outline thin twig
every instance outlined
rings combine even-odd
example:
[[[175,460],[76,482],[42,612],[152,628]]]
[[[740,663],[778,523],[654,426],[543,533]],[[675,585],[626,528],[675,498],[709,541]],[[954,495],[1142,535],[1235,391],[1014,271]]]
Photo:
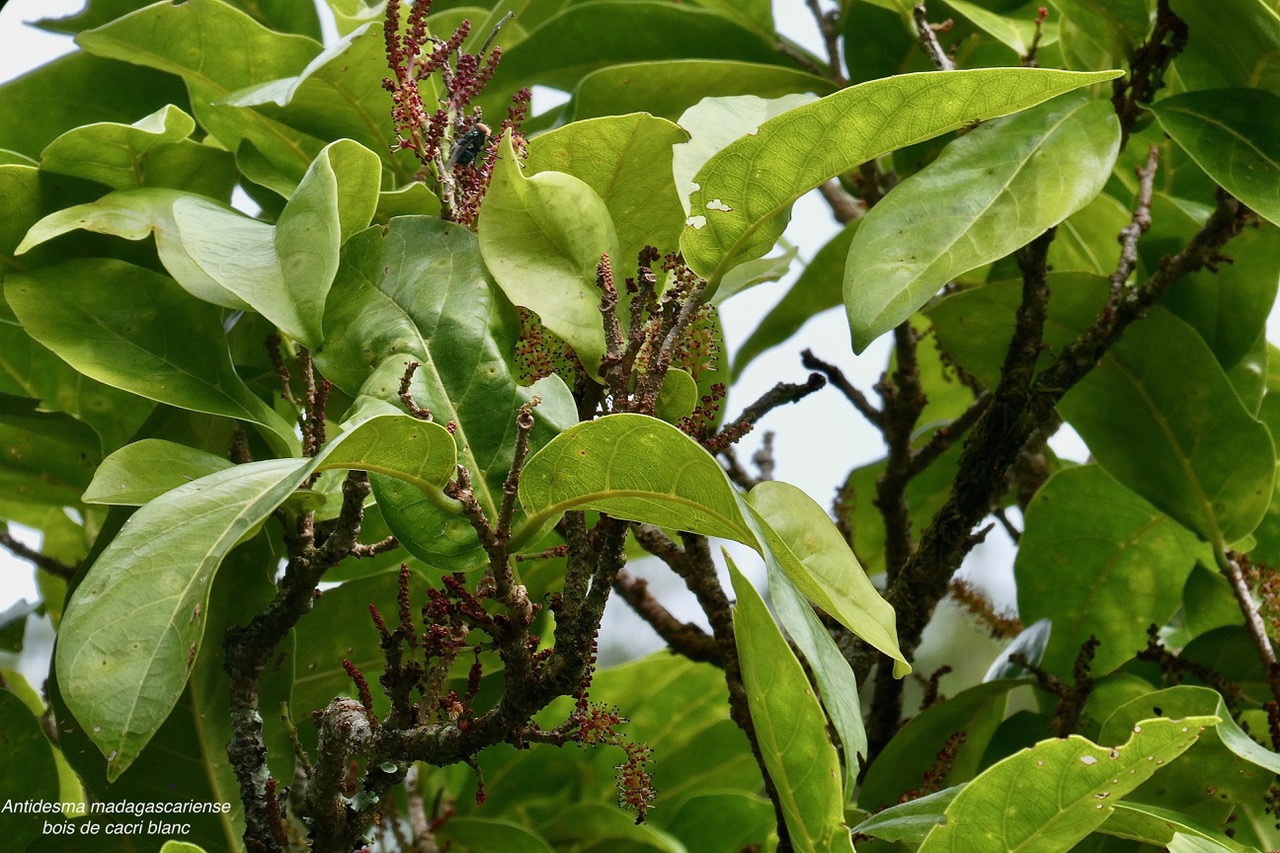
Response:
[[[934,26],[929,23],[927,17],[927,11],[924,3],[917,3],[913,8],[913,17],[919,42],[923,50],[929,57],[938,71],[950,71],[955,70],[956,66],[954,61],[941,46],[937,38]]]
[[[831,179],[818,186],[818,190],[830,207],[837,222],[845,224],[861,218],[866,212],[866,207],[864,203],[849,193],[837,179]]]
[[[1117,267],[1110,277],[1110,303],[1114,305],[1119,303],[1125,285],[1138,263],[1138,240],[1152,225],[1150,208],[1154,189],[1154,181],[1159,159],[1159,148],[1154,144],[1150,147],[1145,167],[1138,168],[1139,187],[1131,222],[1121,230],[1118,239],[1122,249]]]
[[[0,545],[7,549],[15,556],[28,561],[40,569],[65,580],[71,580],[78,569],[74,566],[68,565],[55,558],[30,548],[20,542],[6,531],[0,533]]]
[[[691,660],[710,663],[722,667],[722,658],[719,646],[715,639],[693,623],[682,622],[675,617],[648,591],[648,584],[645,579],[632,576],[624,570],[619,572],[614,581],[614,589],[641,618],[676,652]]]
[[[878,428],[883,429],[884,421],[884,414],[873,405],[865,395],[851,384],[839,368],[816,357],[811,350],[807,349],[802,352],[802,365],[808,369],[820,372],[826,376],[829,382],[841,392],[868,421]]]
[[[909,477],[913,478],[922,472],[961,439],[986,410],[992,399],[990,392],[983,392],[969,407],[949,424],[936,430],[923,447],[912,455],[908,470]]]
[[[1247,557],[1233,552],[1216,553],[1219,570],[1229,581],[1238,606],[1244,618],[1245,626],[1256,649],[1267,682],[1276,702],[1280,704],[1280,663],[1266,631],[1265,623],[1251,592],[1239,562]]]

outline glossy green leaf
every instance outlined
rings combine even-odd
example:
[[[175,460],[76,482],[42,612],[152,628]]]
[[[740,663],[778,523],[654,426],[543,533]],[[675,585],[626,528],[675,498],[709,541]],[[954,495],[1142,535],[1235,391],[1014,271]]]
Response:
[[[1227,850],[1245,853],[1250,849],[1240,844],[1183,813],[1153,805],[1126,801],[1115,803],[1114,812],[1097,831],[1106,834],[1154,845],[1169,846],[1176,836],[1195,836],[1220,845]]]
[[[945,811],[946,823],[933,829],[920,848],[921,853],[954,850],[985,849],[1068,850],[1106,820],[1118,800],[1193,745],[1205,730],[1220,721],[1215,716],[1180,719],[1147,719],[1136,726],[1126,744],[1112,748],[1097,745],[1078,735],[1045,741],[997,763],[969,784]]]
[[[771,480],[757,486],[747,495],[746,502],[766,524],[756,532],[769,553],[777,559],[782,570],[809,599],[849,628],[853,632],[894,660],[894,675],[899,678],[910,672],[910,666],[898,648],[894,610],[869,580],[845,540],[824,509],[797,487]]]
[[[746,95],[769,99],[795,93],[830,94],[836,89],[830,81],[812,74],[783,66],[726,60],[677,59],[661,62],[640,62],[609,65],[587,75],[578,83],[569,106],[574,121],[605,115],[623,115],[634,112],[644,112],[674,121],[702,99]]]
[[[270,81],[231,93],[218,102],[223,105],[252,108],[288,126],[324,140],[348,138],[379,154],[395,174],[398,182],[408,182],[420,166],[410,153],[399,151],[391,116],[392,96],[381,85],[388,72],[383,27],[367,24],[348,34],[316,56],[298,75]]]
[[[699,393],[698,384],[688,372],[680,369],[672,368],[666,375],[656,401],[654,415],[669,423],[676,424],[683,418],[689,417],[699,403]]]
[[[144,439],[121,448],[103,460],[83,497],[86,503],[133,506],[140,506],[179,486],[234,466],[227,458],[173,442],[157,439]]]
[[[1078,271],[1109,276],[1116,269],[1120,248],[1116,237],[1132,218],[1131,211],[1111,196],[1102,194],[1058,225],[1054,242],[1050,245],[1048,267],[1057,272]],[[1011,268],[1010,275],[1001,277],[1017,277]]]
[[[791,651],[760,596],[725,555],[737,601],[734,611],[734,632],[752,720],[764,762],[778,793],[780,804],[794,848],[798,851],[853,851],[848,829],[843,822],[843,800],[838,757],[826,734],[826,718],[799,661]]]
[[[680,127],[666,120],[640,113],[575,122],[531,139],[524,171],[531,176],[543,172],[563,172],[583,181],[604,201],[616,231],[620,254],[611,258],[618,281],[634,273],[633,268],[638,251],[648,245],[667,253],[676,247],[684,219],[681,204],[671,177],[672,146],[684,142],[689,137]]]
[[[331,336],[315,357],[325,376],[352,396],[362,395],[399,405],[399,386],[409,361],[419,362],[409,389],[416,403],[431,410],[437,423],[455,425],[459,460],[471,473],[478,501],[491,514],[496,512],[515,443],[515,409],[538,393],[543,400],[536,413],[532,444],[536,449],[577,418],[572,397],[563,382],[551,376],[529,388],[518,384],[507,359],[517,343],[518,323],[485,268],[475,236],[462,227],[422,216],[395,218],[386,229],[369,228],[346,243],[339,272],[328,301],[325,324]],[[430,564],[464,570],[483,567],[487,559],[467,519],[459,513],[442,509],[415,487],[374,475],[374,491],[389,526],[409,552]]]
[[[787,274],[798,254],[799,248],[784,239],[780,241],[780,253],[740,264],[726,274],[710,303],[717,307],[738,294],[758,285],[777,281]]]
[[[503,141],[493,181],[482,205],[479,244],[486,266],[512,303],[534,310],[545,326],[573,347],[581,363],[594,374],[605,350],[603,325],[599,311],[600,294],[596,282],[596,267],[604,254],[619,259],[617,237],[606,204],[588,183],[565,173],[545,172],[526,178],[515,155],[509,134]]]
[[[713,59],[768,63],[783,59],[773,48],[772,42],[718,13],[688,5],[677,5],[649,0],[605,0],[572,5],[529,33],[525,39],[506,51],[492,85],[500,95],[534,82],[567,90],[592,70],[619,63],[673,59]]]
[[[277,459],[236,466],[171,490],[137,512],[97,560],[67,605],[56,664],[66,701],[107,759],[109,778],[115,779],[134,761],[180,698],[204,632],[210,592],[219,565],[232,547],[268,517],[313,471],[327,467],[392,468],[406,459],[401,440],[418,443],[420,457],[405,474],[414,480],[426,470],[452,470],[453,440],[444,427],[397,415],[372,419],[339,437],[316,459]]]
[[[512,540],[520,548],[541,528],[572,509],[595,509],[623,519],[642,521],[663,527],[731,539],[746,544],[776,563],[801,592],[860,637],[896,660],[895,673],[900,676],[911,671],[898,647],[892,610],[878,595],[825,511],[796,488],[780,483],[761,484],[744,501],[733,488],[719,464],[701,446],[674,427],[648,416],[620,413],[568,428],[527,461],[518,496],[530,519]],[[645,463],[650,459],[663,459],[662,467]]]
[[[171,405],[247,421],[265,427],[267,437],[285,454],[298,445],[291,426],[250,391],[236,373],[228,354],[219,310],[193,300],[170,279],[148,270],[109,259],[72,260],[8,277],[4,294],[28,333],[82,373],[103,383]]]
[[[189,139],[195,128],[195,121],[178,107],[169,105],[131,124],[105,122],[82,125],[66,132],[49,144],[41,153],[40,164],[42,169],[104,184],[114,189],[126,189],[146,186],[182,189],[228,201],[236,178],[233,158],[230,153]]]
[[[673,426],[643,415],[619,414],[574,426],[564,432],[527,461],[520,483],[519,498],[528,513],[540,523],[573,509],[595,509],[620,518],[645,521],[663,527],[731,539],[755,546],[755,537],[742,512],[733,489],[718,463],[699,445]],[[649,464],[648,460],[663,459],[661,466]]]
[[[1113,477],[1210,542],[1235,542],[1256,528],[1270,500],[1275,455],[1267,429],[1251,416],[1203,340],[1187,325],[1158,307],[1148,318],[1133,325],[1090,374],[1065,396],[1058,407],[1089,445],[1094,456]],[[943,301],[929,312],[945,349],[985,383],[996,381],[1021,288],[1017,282],[993,284]],[[1101,277],[1051,274],[1051,296],[1044,342],[1055,352],[1077,337],[1091,324],[1106,300],[1107,284]]]
[[[1108,674],[1146,646],[1146,629],[1152,623],[1164,625],[1181,605],[1181,590],[1198,557],[1212,561],[1193,534],[1138,495],[1118,484],[1098,465],[1087,465],[1060,471],[1043,486],[1028,507],[1025,528],[1015,564],[1020,616],[1027,622],[1049,617],[1054,625],[1041,666],[1060,677],[1069,677],[1082,645],[1092,635],[1101,641],[1091,665],[1094,675]]]
[[[791,204],[802,194],[841,173],[892,150],[962,127],[969,123],[1016,112],[1082,86],[1114,78],[1118,72],[1083,74],[1035,69],[984,69],[941,75],[906,75],[859,85],[788,112],[761,125],[757,133],[741,139],[719,152],[700,170],[695,180],[700,187],[691,198],[691,219],[685,229],[681,245],[689,265],[714,284],[736,263],[765,254],[784,229]],[[770,162],[770,172],[761,174],[756,163]]]
[[[734,355],[733,372],[738,376],[758,355],[794,336],[807,321],[821,312],[842,305],[842,278],[849,247],[861,220],[855,220],[817,251],[788,291],[752,332]]]
[[[0,115],[23,117],[21,121],[0,122],[0,146],[37,159],[46,145],[66,131],[93,122],[133,122],[170,104],[183,105],[186,100],[182,85],[170,76],[113,59],[102,58],[78,51],[57,59],[0,86]],[[50,98],[50,93],[77,92],[76,98]]]
[[[571,805],[540,828],[548,841],[560,849],[572,849],[581,845],[590,845],[589,849],[599,846],[604,849],[627,851],[631,853],[690,853],[677,839],[647,823],[636,823],[633,818],[619,810],[616,806],[593,803]]]
[[[955,749],[956,758],[941,784],[952,785],[968,781],[978,774],[987,746],[1004,716],[1010,689],[1019,685],[1018,681],[997,681],[974,686],[913,716],[897,733],[869,769],[859,792],[859,808],[873,810],[896,804],[903,793],[919,789],[926,773],[934,764],[937,756],[955,732],[963,730],[967,739]]]
[[[271,31],[243,12],[219,0],[189,0],[183,4],[157,3],[77,36],[77,43],[90,53],[178,75],[185,81],[196,119],[228,150],[235,151],[243,139],[250,140],[270,161],[300,176],[322,146],[320,141],[251,109],[217,104],[219,100],[235,90],[298,74],[320,52],[321,46],[310,38]]]
[[[197,845],[185,842],[169,840],[160,848],[160,853],[205,853],[205,849]]]
[[[1220,0],[1210,4],[1183,1],[1174,3],[1174,11],[1188,26],[1187,48],[1176,58],[1175,69],[1189,91],[1232,87],[1257,87],[1280,93],[1280,9],[1267,0]]]
[[[1119,124],[1109,103],[1072,95],[1002,120],[988,123],[950,144],[934,163],[900,184],[868,213],[850,245],[844,281],[844,295],[856,352],[862,352],[871,341],[909,317],[945,284],[965,272],[1010,254],[1088,203],[1101,191],[1119,149]]]
[[[1207,173],[1228,191],[1269,221],[1280,224],[1280,96],[1257,89],[1227,89],[1186,93],[1162,100],[1151,107],[1161,126],[1192,158]]]

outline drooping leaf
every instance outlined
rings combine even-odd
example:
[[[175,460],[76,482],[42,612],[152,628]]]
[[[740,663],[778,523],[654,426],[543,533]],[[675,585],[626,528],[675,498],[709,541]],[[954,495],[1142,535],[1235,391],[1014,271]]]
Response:
[[[1205,730],[1219,722],[1215,716],[1175,719],[1147,719],[1138,724],[1126,744],[1113,748],[1101,747],[1078,735],[1045,741],[1019,752],[989,768],[966,787],[945,810],[946,823],[934,828],[921,846],[920,852],[991,848],[1069,849],[1105,821],[1118,800],[1192,746]]]
[[[106,384],[171,405],[248,421],[266,429],[264,435],[284,453],[298,446],[292,427],[253,393],[238,376],[230,360],[218,309],[195,301],[169,278],[145,269],[110,259],[77,259],[8,276],[4,294],[27,332],[80,372]]]
[[[856,352],[862,352],[871,341],[909,317],[945,284],[965,272],[1010,254],[1091,201],[1101,191],[1119,149],[1119,124],[1109,103],[1073,94],[1011,117],[987,123],[950,144],[936,161],[896,187],[867,214],[850,245],[844,280],[844,296]]]
[[[963,789],[963,785],[957,785],[889,807],[876,813],[853,828],[856,835],[870,835],[886,841],[902,841],[920,844],[934,826],[944,822],[943,812]]]
[[[314,470],[330,467],[387,468],[405,461],[403,447],[415,443],[421,448],[406,475],[416,480],[424,470],[453,470],[453,439],[443,427],[396,415],[371,419],[332,442],[325,453],[313,459],[278,459],[239,465],[169,491],[137,512],[97,560],[68,603],[55,665],[68,705],[107,759],[109,779],[115,779],[134,761],[180,698],[204,632],[210,591],[220,563],[233,546],[262,523]],[[397,441],[388,447],[383,430],[393,430]]]
[[[1273,223],[1280,224],[1280,95],[1256,89],[1227,89],[1190,92],[1160,101],[1151,107],[1162,128],[1216,181],[1260,215]]]
[[[830,94],[835,90],[830,81],[803,71],[777,65],[724,60],[679,59],[667,61],[612,64],[588,74],[577,85],[570,103],[573,121],[606,115],[623,115],[635,112],[644,112],[674,121],[683,113],[703,99],[747,95],[770,99],[796,93]]]
[[[737,601],[734,611],[734,632],[751,715],[764,763],[776,788],[792,842],[797,851],[853,851],[848,828],[844,823],[838,754],[826,736],[826,718],[801,665],[791,651],[760,596],[725,555]]]
[[[1105,834],[1153,845],[1170,846],[1176,836],[1196,836],[1220,845],[1230,852],[1243,853],[1251,849],[1240,844],[1185,814],[1174,810],[1148,804],[1123,801],[1115,804],[1114,812],[1097,831]]]
[[[777,480],[757,485],[747,496],[746,502],[766,524],[756,532],[767,552],[778,560],[781,569],[808,598],[859,636],[894,660],[894,674],[900,677],[910,672],[910,667],[898,648],[894,610],[873,586],[840,532],[830,520],[825,510],[798,488]]]
[[[479,244],[486,266],[512,303],[534,311],[545,326],[572,346],[588,373],[595,373],[605,349],[595,269],[604,254],[619,259],[617,236],[606,204],[588,183],[565,173],[547,172],[525,177],[508,136],[503,139],[493,180],[482,207]]]
[[[195,117],[227,150],[235,151],[246,138],[274,164],[300,176],[324,143],[251,109],[218,104],[219,100],[233,91],[300,73],[322,48],[310,38],[271,31],[245,13],[220,0],[191,0],[181,4],[155,4],[77,36],[78,45],[96,56],[116,59],[181,76],[186,85]]]
[[[1057,21],[1046,20],[1038,29],[1034,19],[1016,17],[1006,14],[998,14],[978,4],[964,0],[946,0],[946,4],[976,26],[1021,56],[1027,55],[1039,28],[1038,47],[1046,47],[1057,40]]]
[[[1135,493],[1121,486],[1098,465],[1085,465],[1059,472],[1039,491],[1028,508],[1024,534],[1015,564],[1020,615],[1024,620],[1052,619],[1053,630],[1041,665],[1048,671],[1067,678],[1085,641],[1093,634],[1100,642],[1090,670],[1096,675],[1108,674],[1146,646],[1146,628],[1151,624],[1165,624],[1181,604],[1181,590],[1198,557],[1211,560],[1191,533]]]
[[[785,226],[790,206],[799,196],[834,176],[885,153],[978,121],[1016,112],[1082,86],[1114,78],[1118,72],[1082,74],[1034,69],[982,69],[945,74],[908,75],[865,83],[787,112],[761,125],[757,133],[741,139],[719,152],[700,170],[694,181],[700,186],[691,199],[691,219],[682,236],[682,249],[690,266],[714,284],[735,264],[767,253]],[[756,163],[787,164],[760,175]]]
[[[566,173],[584,182],[604,201],[617,234],[619,254],[611,258],[618,281],[633,273],[632,268],[639,249],[652,245],[665,253],[676,249],[683,220],[682,208],[671,177],[672,146],[687,140],[687,133],[669,121],[638,113],[576,122],[531,139],[525,169],[530,176],[547,171]]]
[[[189,139],[195,128],[195,121],[178,107],[168,106],[131,124],[105,122],[81,125],[66,132],[51,142],[42,152],[40,162],[42,169],[104,184],[114,189],[126,189],[146,186],[182,189],[228,201],[236,179],[233,156],[228,152]]]

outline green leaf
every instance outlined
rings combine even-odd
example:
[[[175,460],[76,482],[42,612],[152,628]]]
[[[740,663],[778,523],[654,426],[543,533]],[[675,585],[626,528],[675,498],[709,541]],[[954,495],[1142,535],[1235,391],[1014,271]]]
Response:
[[[1265,331],[1266,319],[1275,300],[1280,279],[1280,231],[1267,223],[1261,227],[1245,229],[1231,241],[1229,253],[1233,263],[1220,265],[1216,271],[1205,270],[1183,277],[1163,297],[1160,304],[1194,327],[1210,347],[1224,369],[1229,370],[1241,363]]]
[[[1103,823],[1114,809],[1114,803],[1193,745],[1206,728],[1216,725],[1220,718],[1209,716],[1179,720],[1151,719],[1136,725],[1127,743],[1115,748],[1101,747],[1077,735],[1045,741],[998,762],[969,784],[945,810],[946,824],[934,828],[919,849],[923,853],[951,850],[988,849],[1067,850]]]
[[[1151,107],[1162,128],[1184,149],[1199,166],[1224,188],[1269,221],[1280,224],[1280,96],[1257,89],[1227,89],[1191,92],[1162,100]]]
[[[1015,563],[1020,617],[1029,622],[1044,618],[1052,619],[1053,628],[1041,666],[1060,677],[1069,677],[1082,645],[1092,635],[1101,641],[1091,667],[1095,676],[1109,673],[1146,646],[1146,629],[1151,623],[1165,624],[1181,606],[1182,588],[1198,558],[1213,561],[1191,533],[1135,493],[1121,486],[1098,465],[1085,465],[1058,472],[1039,491],[1027,509],[1025,529]]]
[[[897,186],[866,215],[850,246],[844,281],[844,295],[856,352],[862,352],[875,338],[907,319],[945,284],[964,273],[1010,254],[1091,201],[1102,189],[1119,149],[1119,122],[1110,103],[1073,94],[1000,121],[989,122],[950,144],[936,161]]]
[[[291,336],[312,347],[323,339],[321,325],[327,293],[337,272],[340,245],[352,234],[368,225],[377,205],[380,168],[376,156],[356,142],[342,139],[325,147],[310,166],[274,226],[247,217],[225,205],[200,196],[169,190],[116,191],[95,202],[64,209],[44,218],[33,227],[16,251],[20,253],[71,230],[83,228],[136,240],[154,233],[161,261],[182,287],[200,299],[230,308],[253,308]]]
[[[1004,715],[1010,690],[1019,685],[1018,681],[1004,680],[977,685],[925,710],[908,721],[897,733],[870,767],[859,792],[859,808],[874,810],[898,803],[902,793],[919,789],[927,772],[936,764],[937,756],[956,732],[964,731],[967,739],[955,749],[956,757],[941,784],[952,785],[969,781],[980,772],[982,758]]]
[[[205,853],[204,848],[185,842],[169,840],[160,848],[160,853]]]
[[[682,841],[689,850],[701,853],[738,853],[754,844],[764,845],[766,840],[775,830],[775,817],[771,803],[759,795],[738,791],[708,791],[693,794],[675,807],[673,813],[663,816],[665,830]],[[658,820],[656,814],[651,820]]]
[[[572,346],[587,372],[594,374],[605,351],[603,324],[599,310],[600,295],[596,283],[596,267],[604,254],[618,260],[618,241],[606,204],[590,185],[577,178],[560,172],[545,172],[525,178],[508,135],[503,138],[493,180],[482,207],[479,231],[481,252],[486,265],[511,302],[536,312],[544,325]]]
[[[1083,74],[1035,69],[985,69],[952,73],[908,75],[861,84],[779,116],[761,125],[757,133],[743,138],[713,156],[694,179],[700,187],[691,198],[691,219],[682,236],[682,249],[690,266],[714,284],[736,263],[766,254],[784,229],[790,206],[799,196],[835,176],[890,151],[962,127],[971,122],[1005,115],[1034,105],[1076,88],[1114,78],[1119,72]],[[762,175],[754,163],[777,164]]]
[[[766,552],[770,595],[781,624],[804,656],[813,675],[823,706],[842,747],[845,773],[844,781],[847,800],[858,782],[860,762],[869,754],[868,740],[863,721],[856,677],[840,649],[811,606],[787,575]]]
[[[511,853],[553,853],[553,849],[545,840],[525,827],[511,821],[461,817],[448,820],[436,834],[437,838],[452,843],[451,849],[466,853],[486,853],[486,851],[501,850]]]
[[[902,677],[912,670],[898,647],[894,610],[869,580],[847,543],[824,509],[798,488],[778,481],[760,483],[746,496],[746,502],[766,524],[756,532],[769,553],[778,559],[783,571],[808,598],[860,637],[893,659],[895,677]]]
[[[185,81],[196,119],[226,150],[235,151],[246,138],[272,162],[299,177],[323,145],[320,141],[250,109],[216,103],[232,91],[298,74],[320,52],[321,46],[311,38],[272,32],[243,12],[219,0],[190,0],[181,4],[155,3],[134,13],[78,35],[76,42],[88,52],[178,75]]]
[[[1064,397],[1058,408],[1084,438],[1097,460],[1113,477],[1210,542],[1233,543],[1252,532],[1265,512],[1271,496],[1275,455],[1267,429],[1250,415],[1204,341],[1186,324],[1159,308],[1131,327],[1091,373]],[[1002,282],[948,298],[929,311],[945,350],[985,383],[996,381],[1021,291],[1018,282]],[[1079,336],[1093,322],[1107,297],[1106,279],[1075,274],[1050,275],[1052,293],[1044,341],[1054,353]]]
[[[764,763],[775,786],[791,839],[796,851],[853,851],[848,828],[843,822],[843,804],[838,757],[826,734],[826,718],[803,670],[756,591],[725,555],[737,601],[734,611],[734,631],[748,703]]]
[[[0,744],[10,768],[21,768],[21,772],[10,772],[0,776],[0,795],[5,802],[16,803],[30,801],[57,802],[59,797],[59,781],[52,748],[42,729],[38,716],[7,686],[0,689]],[[5,821],[6,844],[13,850],[22,851],[42,837],[42,819],[35,815],[25,815],[16,818],[11,815]],[[60,812],[42,815],[43,820],[59,823],[63,820]]]
[[[1125,65],[1132,56],[1137,45],[1143,42],[1150,27],[1150,16],[1147,0],[1053,0],[1053,5],[1060,15],[1059,28],[1059,40],[1064,60],[1069,68],[1088,71]]]
[[[292,0],[225,0],[231,5],[244,10],[266,27],[283,32],[297,33],[319,39],[321,34],[318,18],[314,7],[305,3],[297,3]],[[73,15],[55,19],[48,18],[38,21],[35,25],[48,31],[75,34],[86,29],[101,26],[151,4],[144,0],[88,0],[85,9]]]
[[[575,849],[581,844],[598,845],[608,850],[639,851],[656,851],[660,853],[690,853],[677,839],[649,824],[639,824],[614,806],[594,803],[573,804],[540,828],[547,841],[561,849]]]
[[[331,337],[314,355],[324,375],[353,397],[360,394],[399,405],[399,386],[409,361],[419,362],[409,390],[417,404],[431,410],[437,423],[455,425],[458,457],[472,475],[478,501],[490,514],[496,511],[515,445],[515,410],[535,393],[542,395],[532,439],[535,449],[577,418],[571,395],[561,380],[549,377],[531,387],[519,386],[507,360],[516,347],[519,325],[485,269],[475,235],[459,226],[424,216],[395,218],[386,229],[370,228],[352,238],[344,247],[340,269],[328,301],[325,323]],[[486,559],[473,530],[463,515],[440,508],[418,489],[374,475],[374,491],[389,526],[409,551],[429,564],[462,571],[484,566]]]
[[[230,153],[189,139],[195,128],[195,121],[178,107],[169,105],[131,124],[106,122],[87,124],[71,129],[51,142],[41,153],[40,164],[42,170],[74,176],[104,184],[116,190],[148,186],[182,189],[228,201],[236,179],[234,159]]]
[[[780,243],[781,253],[743,263],[731,270],[722,281],[720,287],[710,301],[711,305],[718,307],[731,298],[742,292],[758,285],[777,281],[787,274],[799,251],[799,247],[783,239]]]
[[[1148,804],[1123,801],[1115,804],[1115,810],[1097,832],[1159,846],[1169,846],[1175,837],[1192,835],[1218,844],[1228,850],[1244,853],[1250,849],[1181,812]]]
[[[179,486],[234,466],[228,459],[178,443],[157,439],[146,439],[122,447],[103,460],[83,497],[84,502],[113,505],[140,506]]]
[[[728,60],[676,59],[667,61],[625,63],[606,66],[590,73],[578,83],[568,107],[573,122],[598,116],[644,112],[674,121],[702,99],[746,95],[767,99],[798,93],[830,94],[836,89],[830,81],[806,72],[772,64],[761,64]]]
[[[181,85],[170,76],[123,62],[101,58],[78,51],[57,59],[0,86],[0,115],[23,117],[0,123],[0,147],[38,158],[47,144],[66,131],[93,122],[132,122],[169,104],[182,105],[187,100]],[[51,97],[51,94],[75,92],[75,98]]]
[[[605,0],[573,5],[530,32],[526,38],[506,51],[488,93],[503,97],[521,86],[534,82],[566,90],[591,71],[620,63],[674,59],[714,59],[769,63],[782,60],[770,41],[720,14],[691,6],[629,0]]]
[[[418,455],[404,474],[413,481],[429,470],[453,470],[453,439],[443,427],[396,414],[372,419],[338,438],[316,459],[277,459],[236,466],[171,490],[138,511],[96,561],[68,603],[55,665],[67,704],[108,761],[108,776],[113,781],[135,760],[179,700],[203,635],[213,580],[222,561],[233,546],[260,525],[313,471],[337,467],[392,470],[405,460],[411,444]]]
[[[738,376],[758,355],[789,339],[799,331],[807,321],[821,312],[843,304],[842,275],[851,241],[862,220],[852,222],[820,249],[807,264],[790,289],[751,333],[734,355],[733,374]]]
[[[671,178],[672,146],[687,141],[687,132],[666,120],[639,113],[575,122],[531,139],[525,169],[530,176],[543,172],[562,172],[581,180],[603,200],[616,230],[620,254],[610,257],[619,280],[632,273],[631,267],[640,249],[651,245],[662,251],[675,250],[683,221],[682,207]]]
[[[284,454],[298,446],[292,427],[243,384],[230,360],[218,309],[195,301],[169,278],[136,266],[109,259],[77,259],[8,276],[4,294],[28,333],[85,375],[112,386],[174,406],[244,420],[264,427],[266,437]]]
[[[983,31],[1021,56],[1028,54],[1030,46],[1035,37],[1037,29],[1034,19],[1019,18],[1003,14],[998,14],[975,3],[962,0],[945,0],[946,4]],[[1057,22],[1046,20],[1041,28],[1042,34],[1037,46],[1044,47],[1057,41]]]
[[[381,86],[388,72],[383,27],[367,24],[348,34],[317,56],[297,75],[267,82],[231,93],[219,101],[220,105],[253,108],[272,119],[320,139],[348,138],[379,154],[401,183],[410,181],[419,167],[410,152],[400,152],[391,119],[392,95]]]
[[[801,592],[860,637],[896,660],[895,673],[900,676],[911,671],[897,644],[893,612],[866,578],[849,548],[825,511],[796,488],[780,483],[763,484],[742,500],[714,458],[681,431],[652,417],[634,414],[616,414],[566,429],[527,461],[518,494],[529,519],[513,538],[514,547],[523,547],[544,526],[572,509],[595,509],[623,519],[642,521],[663,527],[731,539],[747,545],[776,563]],[[650,459],[663,459],[662,467],[646,463]]]
[[[1079,271],[1108,276],[1115,270],[1119,256],[1117,236],[1131,221],[1131,211],[1111,196],[1102,193],[1060,224],[1049,250],[1048,267],[1057,272]],[[1019,275],[1011,269],[1009,275],[996,277],[993,273],[992,281]]]
[[[1174,11],[1187,25],[1189,35],[1186,48],[1176,59],[1174,66],[1186,89],[1191,91],[1230,87],[1257,87],[1280,93],[1280,10],[1265,0],[1223,0],[1210,4],[1183,1],[1175,3]]]
[[[883,809],[853,828],[855,835],[870,835],[885,841],[902,841],[917,844],[921,843],[932,829],[944,821],[943,813],[963,788],[962,784]]]

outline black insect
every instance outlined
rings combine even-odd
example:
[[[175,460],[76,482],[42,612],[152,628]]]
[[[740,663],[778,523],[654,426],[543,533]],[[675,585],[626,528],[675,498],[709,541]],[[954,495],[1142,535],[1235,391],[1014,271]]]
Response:
[[[483,123],[477,123],[457,140],[446,163],[446,169],[450,170],[456,165],[467,166],[474,162],[486,145],[491,129]]]

